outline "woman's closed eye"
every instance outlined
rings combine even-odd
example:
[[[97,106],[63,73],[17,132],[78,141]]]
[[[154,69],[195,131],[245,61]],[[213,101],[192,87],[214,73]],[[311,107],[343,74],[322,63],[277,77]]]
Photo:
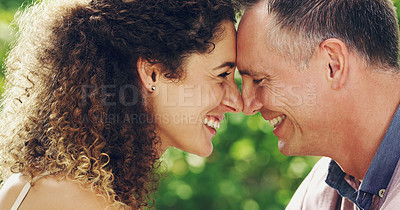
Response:
[[[231,72],[225,72],[219,75],[218,76],[218,77],[225,78],[231,74]]]

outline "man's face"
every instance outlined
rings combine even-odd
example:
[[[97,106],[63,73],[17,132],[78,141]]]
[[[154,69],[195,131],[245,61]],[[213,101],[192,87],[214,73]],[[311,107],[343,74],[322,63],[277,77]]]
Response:
[[[269,19],[263,1],[245,13],[239,25],[237,43],[237,65],[243,79],[242,94],[244,105],[243,113],[250,115],[260,112],[264,119],[269,121],[274,128],[274,134],[279,138],[279,150],[286,155],[315,155],[328,154],[335,137],[336,123],[339,117],[335,115],[335,110],[330,108],[329,88],[325,81],[327,76],[324,70],[324,60],[314,55],[306,69],[301,70],[299,66],[286,60],[267,45],[265,24]]]

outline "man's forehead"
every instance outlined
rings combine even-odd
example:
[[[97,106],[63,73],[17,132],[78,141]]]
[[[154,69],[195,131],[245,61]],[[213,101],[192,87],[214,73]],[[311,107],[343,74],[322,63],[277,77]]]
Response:
[[[237,66],[240,74],[255,77],[265,75],[266,73],[267,66],[259,66],[261,65],[265,65],[265,62],[261,62],[264,60],[267,53],[266,50],[266,36],[267,34],[266,25],[269,17],[267,7],[267,1],[261,1],[246,11],[243,16],[240,22],[238,30],[237,45]]]
[[[246,10],[241,19],[239,27],[241,25],[246,25],[248,27],[261,29],[260,26],[265,25],[264,23],[266,22],[269,15],[268,13],[266,1],[261,1],[252,7]]]
[[[257,4],[253,7],[247,10],[243,16],[239,24],[237,35],[237,48],[241,51],[237,53],[241,55],[244,54],[253,54],[255,50],[259,50],[264,47],[267,43],[266,44],[266,39],[268,31],[267,28],[267,24],[269,20],[269,15],[267,14],[267,10],[264,6],[265,2],[263,1]]]

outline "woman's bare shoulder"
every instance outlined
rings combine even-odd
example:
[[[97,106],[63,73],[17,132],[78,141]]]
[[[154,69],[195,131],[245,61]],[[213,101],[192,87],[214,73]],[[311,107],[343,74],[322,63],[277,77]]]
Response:
[[[90,187],[86,188],[75,182],[64,179],[60,179],[54,176],[45,176],[35,182],[34,186],[30,190],[19,208],[20,210],[27,209],[106,209],[104,208],[110,209],[110,203],[108,202],[102,197],[93,192]],[[6,182],[0,192],[0,209],[10,209],[24,186],[27,182],[27,180],[24,176],[18,175],[13,175]]]

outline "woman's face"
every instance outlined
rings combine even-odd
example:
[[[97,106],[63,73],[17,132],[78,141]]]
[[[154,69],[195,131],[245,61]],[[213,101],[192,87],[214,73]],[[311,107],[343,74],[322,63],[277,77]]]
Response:
[[[243,104],[237,87],[234,78],[234,73],[236,61],[236,33],[233,23],[226,21],[222,23],[224,30],[222,37],[215,43],[215,49],[210,53],[198,54],[194,53],[189,56],[184,63],[183,67],[185,74],[182,79],[176,82],[163,78],[156,85],[156,90],[153,94],[154,110],[156,126],[156,133],[161,138],[162,148],[164,150],[169,147],[175,147],[188,152],[202,156],[209,156],[213,149],[211,139],[215,135],[226,112],[241,112]]]

